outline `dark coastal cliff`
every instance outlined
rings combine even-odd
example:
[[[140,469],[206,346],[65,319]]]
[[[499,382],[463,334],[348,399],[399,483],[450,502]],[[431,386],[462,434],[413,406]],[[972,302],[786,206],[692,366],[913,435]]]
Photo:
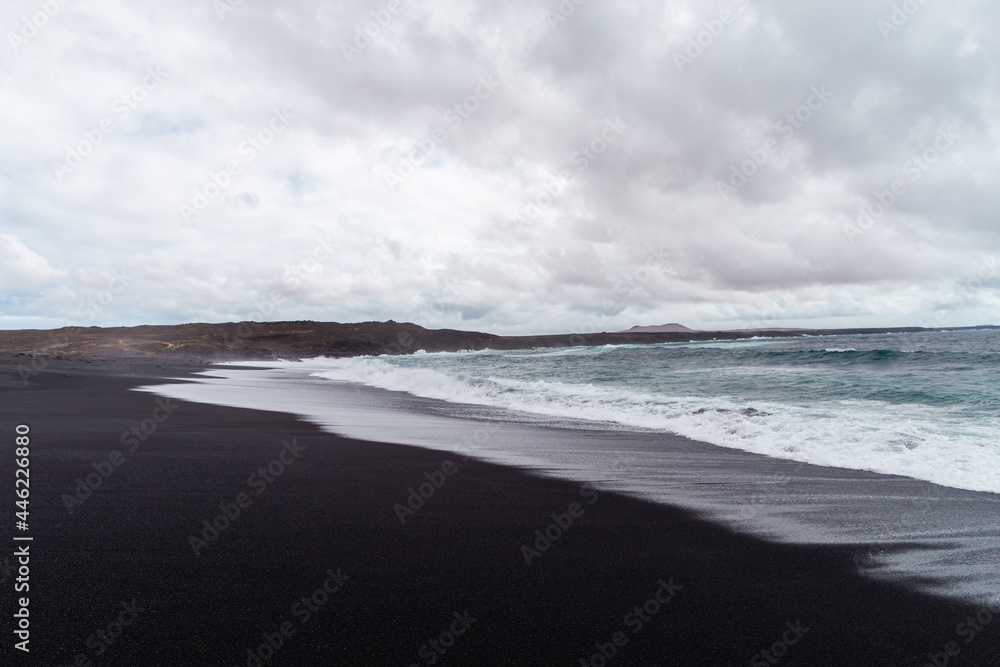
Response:
[[[176,325],[103,328],[93,327],[69,327],[53,330],[20,330],[0,331],[0,354],[54,357],[105,358],[159,356],[201,361],[268,359],[298,359],[319,356],[343,357],[348,356],[411,353],[421,349],[429,352],[487,349],[521,349],[613,344],[648,344],[668,342],[739,339],[752,336],[768,337],[928,331],[922,328],[722,331],[627,332],[525,336],[502,336],[479,332],[446,329],[430,330],[411,323],[389,322],[340,323],[304,321],[286,322],[199,323]]]

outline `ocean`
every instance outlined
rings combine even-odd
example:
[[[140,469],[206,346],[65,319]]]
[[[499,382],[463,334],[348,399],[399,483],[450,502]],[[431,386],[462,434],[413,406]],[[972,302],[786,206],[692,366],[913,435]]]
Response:
[[[296,414],[330,432],[355,439],[415,446],[437,451],[461,467],[467,457],[528,470],[535,474],[589,483],[599,488],[662,504],[684,507],[738,530],[786,543],[849,545],[864,575],[902,581],[930,592],[970,600],[995,599],[1000,582],[1000,334],[990,329],[957,332],[815,337],[511,351],[485,351],[274,362],[217,364],[182,382],[150,385],[136,389],[180,400]]]
[[[455,404],[454,415],[548,424],[573,429],[629,430],[673,433],[712,444],[805,463],[905,476],[955,488],[1000,493],[1000,332],[994,329],[953,332],[812,337],[647,345],[627,345],[520,351],[487,351],[308,360],[313,376],[336,382],[357,383]]]

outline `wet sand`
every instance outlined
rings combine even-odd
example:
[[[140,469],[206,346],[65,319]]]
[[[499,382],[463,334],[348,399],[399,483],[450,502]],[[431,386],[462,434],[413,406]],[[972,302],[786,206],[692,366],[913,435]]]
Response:
[[[93,364],[55,360],[25,385],[12,364],[0,364],[0,442],[10,446],[18,422],[31,426],[31,657],[14,651],[10,630],[0,652],[4,664],[70,665],[81,655],[100,665],[714,665],[924,665],[997,665],[1000,654],[1000,618],[978,607],[928,595],[859,573],[856,545],[784,545],[737,532],[687,509],[656,504],[434,449],[340,438],[287,414],[165,400],[129,389],[201,369],[154,361]],[[72,496],[79,480],[112,462],[110,476],[69,512],[62,496]],[[0,460],[0,475],[13,480],[13,456]],[[3,484],[3,505],[15,511],[11,484]],[[1,538],[10,546],[11,521],[5,521]]]

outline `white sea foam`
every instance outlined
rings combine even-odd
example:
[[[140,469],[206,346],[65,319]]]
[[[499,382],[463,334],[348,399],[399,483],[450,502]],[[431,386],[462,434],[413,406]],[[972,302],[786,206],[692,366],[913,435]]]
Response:
[[[742,400],[735,397],[667,396],[614,386],[478,376],[467,373],[426,367],[403,367],[381,358],[364,357],[345,359],[318,359],[307,362],[318,370],[313,375],[330,380],[352,382],[444,401],[494,407],[556,418],[606,422],[620,427],[670,432],[725,447],[814,464],[907,476],[957,488],[1000,493],[1000,418],[984,423],[961,418],[961,408],[889,403],[862,399],[838,399],[804,405]]]

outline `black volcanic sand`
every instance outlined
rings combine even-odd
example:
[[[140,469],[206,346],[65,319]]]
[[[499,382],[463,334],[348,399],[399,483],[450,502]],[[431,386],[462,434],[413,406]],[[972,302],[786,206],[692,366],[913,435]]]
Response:
[[[198,368],[158,368],[156,361],[123,364],[53,361],[26,386],[17,376],[15,365],[0,363],[3,508],[14,513],[12,440],[17,422],[31,426],[31,654],[14,651],[10,627],[12,575],[2,572],[6,623],[0,664],[69,665],[85,653],[93,665],[247,666],[249,652],[288,620],[295,632],[261,665],[429,665],[417,651],[452,625],[456,611],[476,619],[434,665],[601,665],[594,642],[609,643],[617,631],[628,636],[608,665],[924,665],[935,652],[941,665],[1000,665],[1000,618],[988,622],[970,641],[955,628],[976,609],[860,577],[852,559],[857,548],[778,545],[734,532],[684,511],[603,492],[589,505],[578,484],[541,478],[510,467],[454,459],[454,454],[334,437],[289,415],[183,403],[70,516],[59,498],[120,445],[121,433],[153,414],[156,397],[127,389]],[[187,539],[243,491],[253,503],[196,558]],[[403,526],[392,507],[450,458],[459,468]],[[575,501],[585,512],[528,568],[520,548]],[[305,451],[259,495],[247,484],[252,471],[272,461],[292,438]],[[303,625],[292,604],[323,586],[328,569],[350,577]],[[671,600],[632,633],[625,615],[654,596],[662,580],[681,586]],[[123,615],[121,603],[134,601],[142,610],[98,658],[98,632]],[[791,635],[786,622],[809,629],[771,662],[756,654]],[[12,518],[2,522],[4,544],[10,545]],[[944,652],[950,641],[960,652],[950,659]]]

